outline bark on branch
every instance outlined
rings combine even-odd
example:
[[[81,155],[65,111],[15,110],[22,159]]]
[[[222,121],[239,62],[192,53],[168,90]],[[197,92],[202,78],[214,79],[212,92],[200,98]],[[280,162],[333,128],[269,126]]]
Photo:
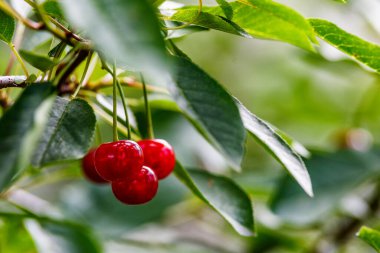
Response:
[[[13,87],[22,88],[26,87],[26,77],[24,76],[0,76],[0,89],[6,88],[9,87]]]

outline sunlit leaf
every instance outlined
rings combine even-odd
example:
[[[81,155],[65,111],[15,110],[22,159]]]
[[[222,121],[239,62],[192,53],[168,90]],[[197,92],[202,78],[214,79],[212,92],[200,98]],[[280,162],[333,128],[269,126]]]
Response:
[[[356,36],[345,31],[334,24],[328,21],[320,19],[309,19],[310,24],[312,25],[316,33],[319,37],[346,54],[351,57],[355,59],[379,73],[380,73],[380,46],[376,44],[366,41]]]
[[[377,252],[380,252],[380,232],[378,231],[365,226],[363,226],[358,233],[357,236],[374,248]]]
[[[283,41],[305,49],[311,51],[315,51],[311,42],[317,42],[311,26],[304,17],[292,9],[284,5],[268,0],[240,0],[242,1],[231,2],[230,5],[233,10],[233,17],[231,21],[253,37]],[[198,7],[186,6],[175,13],[170,19],[174,19],[178,21],[191,22],[189,16],[192,10],[192,16],[193,18]],[[212,14],[214,19],[223,16],[223,10],[219,7],[205,7],[201,10],[206,13]],[[229,29],[220,29],[226,26],[217,27],[208,25],[206,21],[199,24],[202,20],[192,22],[195,24],[209,28],[237,34]]]

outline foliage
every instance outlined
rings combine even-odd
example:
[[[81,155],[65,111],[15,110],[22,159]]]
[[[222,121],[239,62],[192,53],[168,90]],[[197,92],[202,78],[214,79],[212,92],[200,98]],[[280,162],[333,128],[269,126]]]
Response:
[[[379,45],[345,30],[343,25],[319,18],[307,18],[298,9],[270,0],[218,0],[207,6],[200,0],[197,6],[161,0],[59,0],[26,1],[0,1],[0,52],[3,57],[9,52],[11,58],[1,57],[0,64],[5,73],[0,77],[0,252],[111,252],[128,250],[139,252],[325,252],[324,245],[336,251],[369,252],[369,247],[355,240],[354,234],[379,251],[379,232],[360,225],[375,220],[380,205],[378,127],[380,52]],[[79,162],[90,148],[110,140],[118,136],[135,140],[151,137],[150,107],[152,111],[154,130],[157,136],[168,139],[176,150],[177,160],[174,176],[161,182],[157,199],[143,206],[124,206],[112,200],[110,190],[100,186],[90,186],[82,180]],[[347,11],[359,9],[356,5],[342,0],[322,4]],[[340,52],[341,60],[333,62],[326,48],[328,43]],[[152,222],[153,236],[146,236],[148,222]],[[146,87],[149,97],[142,96]],[[301,140],[297,142],[288,132]],[[301,143],[311,148],[309,152]],[[332,221],[337,228],[328,225]]]

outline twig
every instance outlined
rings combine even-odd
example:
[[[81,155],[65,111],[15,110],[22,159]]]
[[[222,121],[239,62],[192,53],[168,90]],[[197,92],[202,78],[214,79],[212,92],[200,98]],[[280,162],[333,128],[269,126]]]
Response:
[[[0,76],[0,89],[6,88],[9,87],[23,88],[27,86],[26,82],[27,78],[24,76]]]

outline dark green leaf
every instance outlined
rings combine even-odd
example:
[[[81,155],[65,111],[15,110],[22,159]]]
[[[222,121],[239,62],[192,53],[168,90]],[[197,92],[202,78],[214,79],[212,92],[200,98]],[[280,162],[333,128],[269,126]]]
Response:
[[[376,72],[380,73],[380,46],[376,44],[366,41],[358,37],[343,30],[334,24],[328,21],[320,19],[309,19],[310,24],[312,25],[317,35],[324,40],[341,51],[360,62],[376,71]]]
[[[53,252],[60,253],[81,253],[85,252],[92,253],[98,253],[102,252],[97,238],[95,238],[91,231],[82,227],[77,226],[73,226],[69,224],[60,224],[48,221],[42,221],[30,220],[32,219],[24,221],[26,226],[35,243],[39,253],[49,253]]]
[[[358,233],[357,236],[374,248],[377,252],[380,252],[380,232],[378,231],[365,226],[363,226]]]
[[[87,151],[91,144],[95,129],[96,119],[93,110],[87,102],[81,99],[75,99],[70,101],[61,97],[57,97],[50,114],[46,128],[42,136],[33,158],[33,165],[36,167],[41,167],[48,163],[76,159],[81,158]]]
[[[112,61],[115,59],[118,64],[125,64],[138,69],[155,75],[156,80],[164,76],[161,71],[167,71],[169,64],[169,58],[166,53],[164,41],[160,31],[160,26],[153,7],[145,0],[116,0],[112,1],[106,0],[68,0],[60,2],[69,21],[78,29],[83,30],[88,37],[92,40],[97,48],[108,58]]]
[[[239,170],[244,151],[245,131],[238,109],[232,97],[224,89],[221,85],[193,63],[186,59],[178,57],[174,57],[177,65],[177,72],[170,84],[170,89],[178,105],[183,111],[187,117],[206,139],[221,152],[235,169]]]
[[[225,0],[216,0],[216,2],[217,2],[219,6],[222,10],[224,14],[227,19],[232,20],[233,16],[233,10],[230,4]]]
[[[205,171],[199,170],[189,170],[187,171],[177,162],[175,170],[175,175],[199,198],[218,212],[223,218],[227,220],[238,233],[245,236],[252,236],[254,232],[254,224],[252,204],[247,194],[232,180],[226,177],[214,175]]]
[[[21,164],[20,160],[24,158],[25,160],[25,154],[20,153],[23,145],[29,145],[29,143],[25,143],[27,134],[34,126],[34,119],[36,110],[51,92],[51,85],[47,84],[40,84],[36,85],[31,85],[26,88],[15,103],[3,116],[0,120],[0,191],[2,191],[5,187],[9,185],[12,179],[16,174],[20,168]]]
[[[316,42],[315,36],[312,28],[305,18],[295,11],[288,7],[270,0],[243,0],[229,3],[233,10],[233,17],[231,21],[252,36],[257,38],[277,40],[286,42],[313,52],[314,50],[312,42]],[[203,12],[209,13],[217,17],[223,15],[223,11],[218,7],[203,7]],[[185,10],[190,11],[196,11],[198,7],[184,7],[183,9],[179,9],[171,18],[174,16],[178,22],[180,18],[186,19],[185,21],[191,21],[188,17],[177,14]],[[216,29],[216,28],[207,26],[205,22],[204,26],[209,28]],[[227,30],[223,30],[221,31],[230,32]],[[198,20],[193,23],[196,24]]]
[[[196,25],[202,27],[218,30],[229,33],[246,37],[251,37],[245,31],[236,24],[229,20],[224,19],[223,17],[211,14],[206,12],[201,12],[198,16],[198,10],[194,9],[186,9],[177,11],[172,17],[168,18],[173,21],[178,21],[186,23],[191,22]]]
[[[54,61],[46,56],[37,54],[33,52],[23,50],[19,50],[21,51],[19,52],[22,57],[23,58],[34,67],[42,71],[46,71],[50,69],[54,66],[55,66],[57,62]]]
[[[313,196],[313,192],[312,185],[308,172],[302,160],[298,154],[290,147],[284,139],[273,130],[270,126],[253,114],[246,108],[237,100],[236,100],[239,107],[241,117],[243,121],[245,127],[255,138],[258,142],[262,145],[283,165],[299,184],[309,196]]]
[[[275,212],[286,219],[293,222],[300,223],[307,223],[312,222],[329,212],[339,205],[339,201],[361,183],[376,175],[380,174],[379,166],[380,158],[380,154],[377,150],[364,153],[347,150],[343,150],[336,153],[326,154],[313,154],[311,159],[306,161],[306,165],[309,171],[313,184],[315,194],[315,198],[307,198],[292,180],[288,177],[286,177],[277,192],[272,204]]]
[[[0,40],[2,40],[8,44],[11,43],[12,39],[15,29],[15,20],[10,16],[1,10],[0,11]]]

